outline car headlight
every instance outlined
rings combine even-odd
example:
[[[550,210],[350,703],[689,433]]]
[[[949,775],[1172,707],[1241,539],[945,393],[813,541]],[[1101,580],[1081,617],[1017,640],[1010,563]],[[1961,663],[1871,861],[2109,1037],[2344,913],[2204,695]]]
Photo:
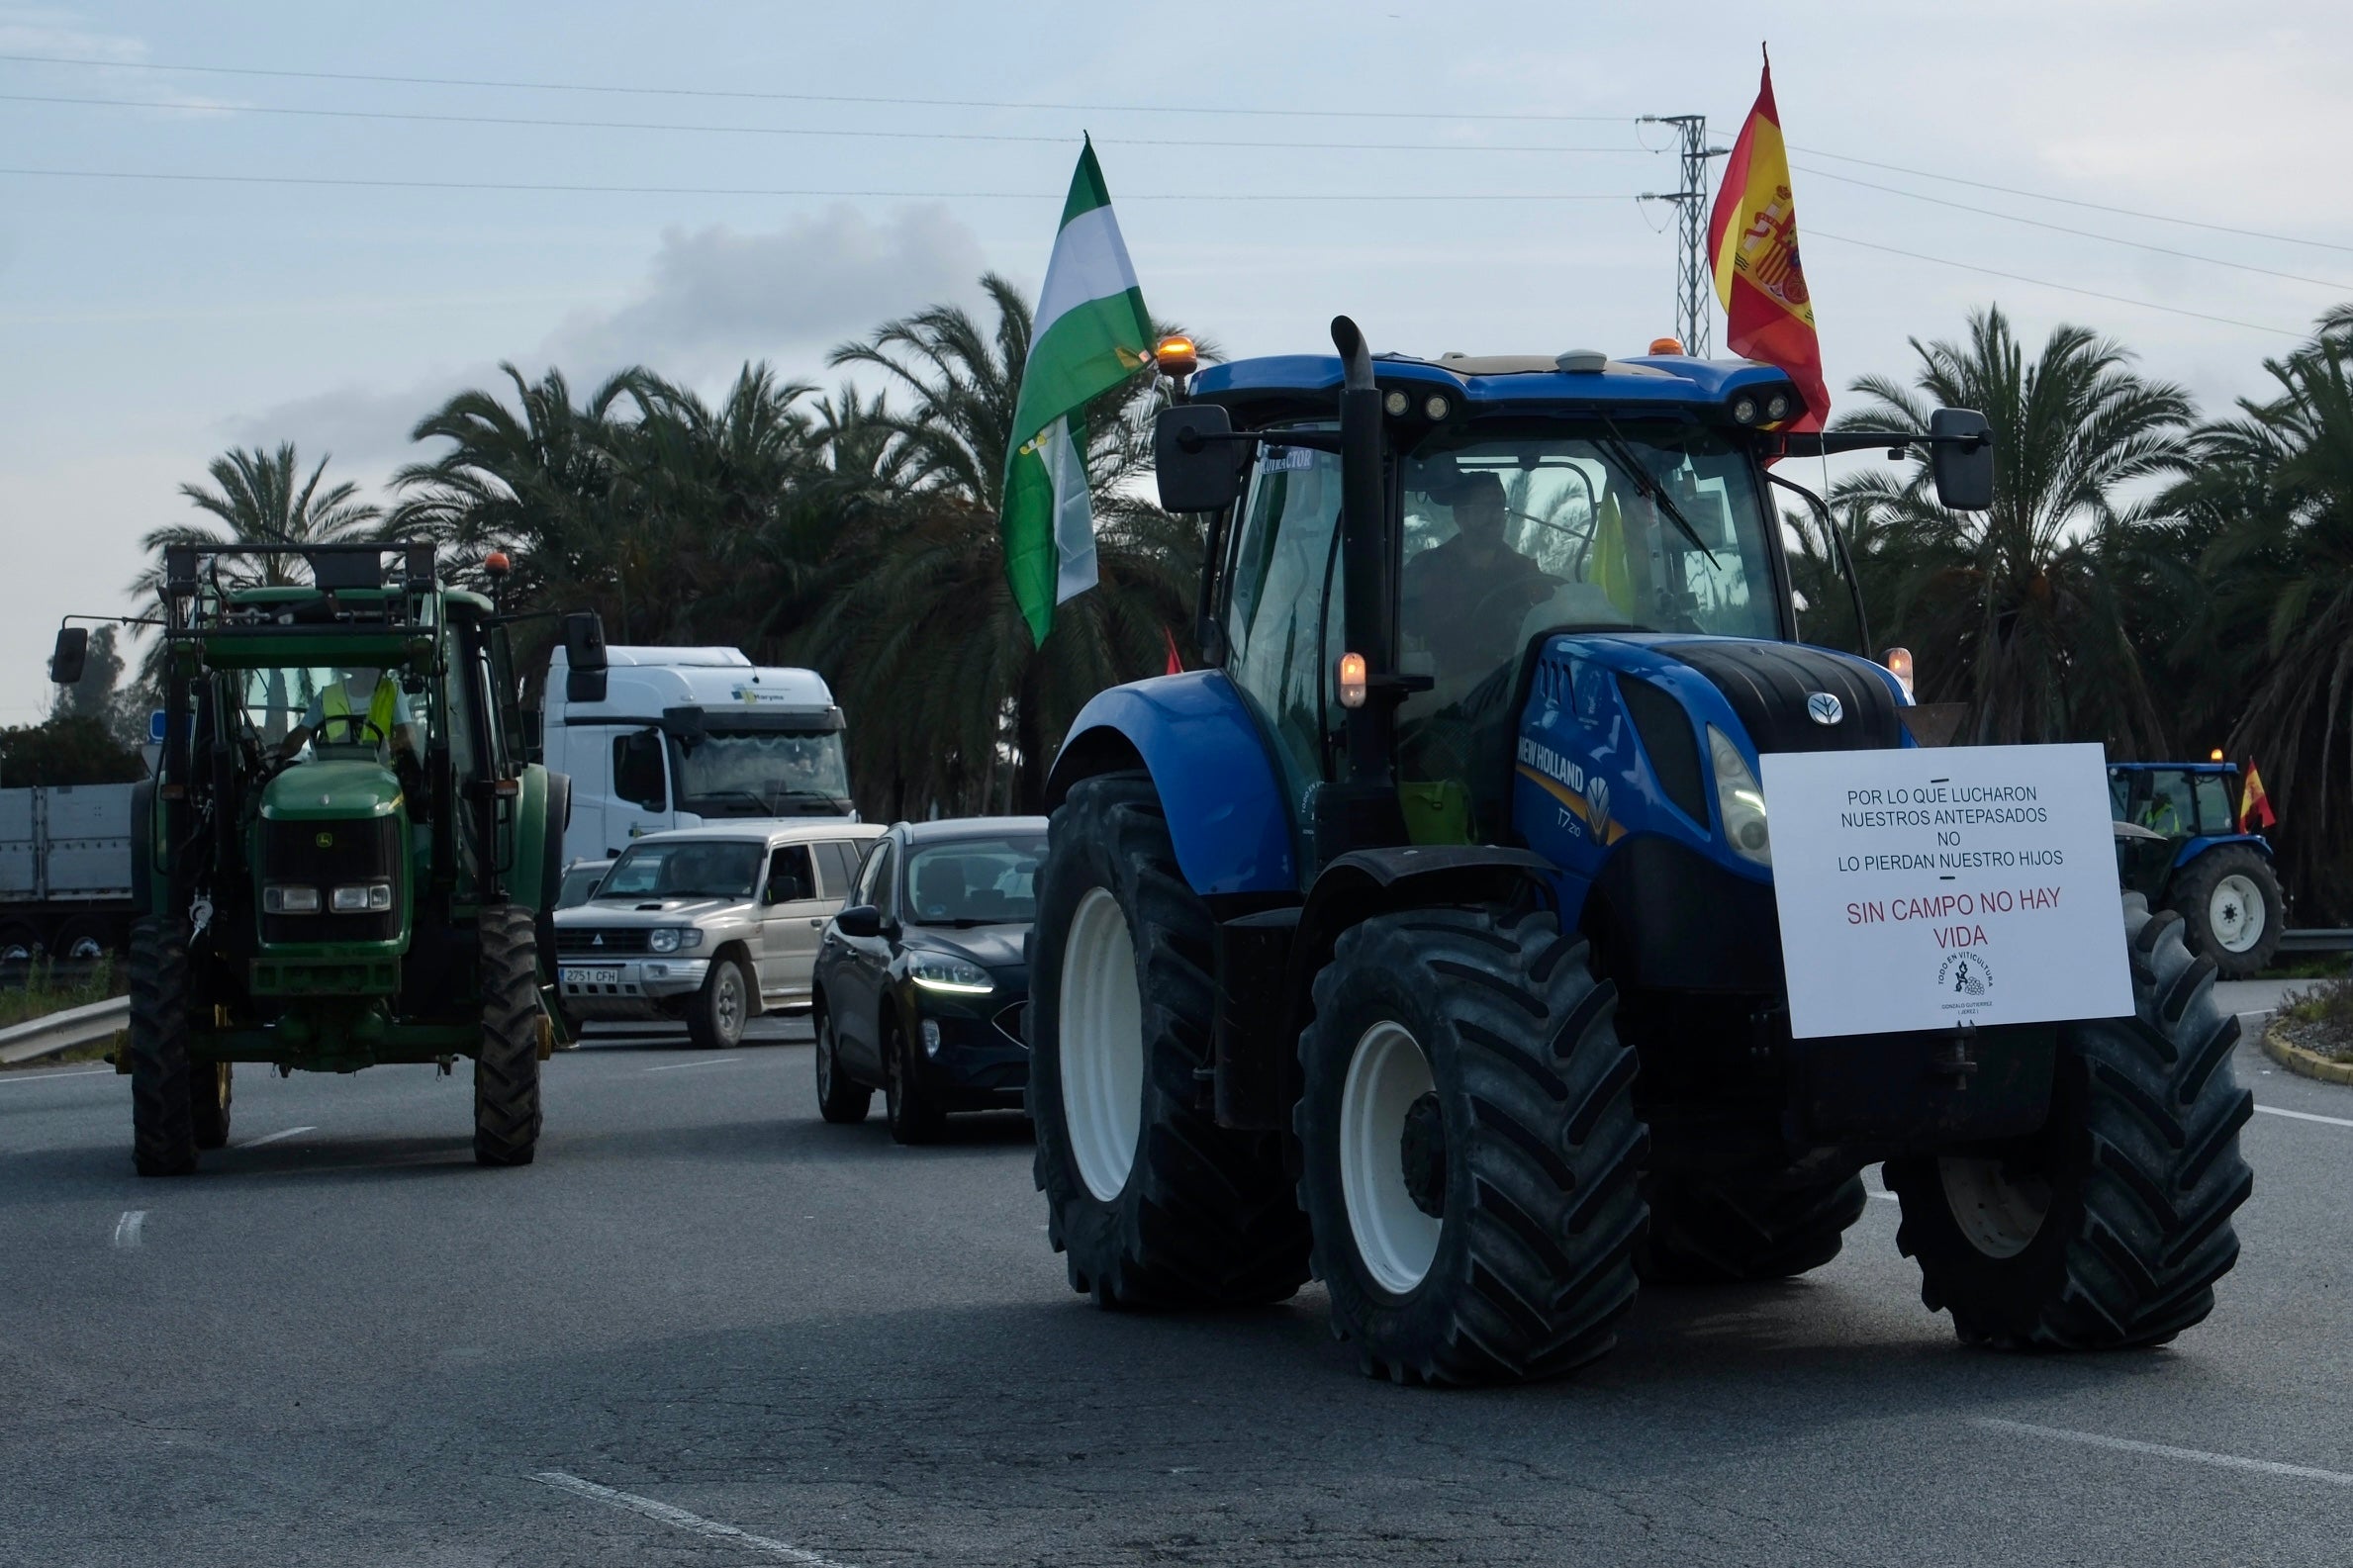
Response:
[[[1771,862],[1766,809],[1760,785],[1736,745],[1722,731],[1711,725],[1707,733],[1719,807],[1726,838],[1737,855],[1755,864],[1769,867]]]
[[[321,906],[320,891],[316,886],[295,884],[271,883],[264,886],[262,895],[264,912],[272,914],[298,914],[319,912]]]
[[[994,989],[993,979],[986,969],[969,961],[936,953],[914,952],[907,955],[908,976],[918,985],[930,990],[966,994],[985,994]]]
[[[696,949],[702,945],[704,934],[699,928],[654,928],[648,932],[647,945],[648,951],[659,954],[668,954]]]

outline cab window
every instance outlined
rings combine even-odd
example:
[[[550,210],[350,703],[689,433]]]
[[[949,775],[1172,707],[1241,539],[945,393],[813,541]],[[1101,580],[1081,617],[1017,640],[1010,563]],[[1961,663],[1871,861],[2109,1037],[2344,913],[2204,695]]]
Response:
[[[1335,454],[1269,443],[1262,447],[1237,534],[1226,616],[1227,672],[1255,708],[1273,739],[1285,789],[1297,813],[1309,787],[1325,779],[1338,710],[1329,689],[1331,661],[1337,657],[1343,599],[1337,550],[1341,485],[1339,459]]]
[[[815,897],[814,874],[809,847],[805,845],[784,845],[773,850],[768,869],[764,901],[770,905],[805,901]]]

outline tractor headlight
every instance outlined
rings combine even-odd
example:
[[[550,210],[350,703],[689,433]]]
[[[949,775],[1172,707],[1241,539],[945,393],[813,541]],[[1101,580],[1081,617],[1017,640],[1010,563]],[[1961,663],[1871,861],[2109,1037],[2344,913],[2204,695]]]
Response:
[[[908,975],[917,985],[930,990],[966,994],[985,994],[994,989],[992,978],[985,968],[969,961],[941,954],[917,951],[907,954]]]
[[[272,883],[264,885],[262,894],[263,912],[270,914],[315,914],[321,909],[320,892],[316,886],[297,884]]]
[[[1736,854],[1757,865],[1770,867],[1771,861],[1765,801],[1757,780],[1737,747],[1722,731],[1710,724],[1707,734],[1720,813],[1727,840]]]
[[[392,888],[388,880],[364,883],[335,885],[331,890],[329,908],[336,913],[387,912],[393,907]]]

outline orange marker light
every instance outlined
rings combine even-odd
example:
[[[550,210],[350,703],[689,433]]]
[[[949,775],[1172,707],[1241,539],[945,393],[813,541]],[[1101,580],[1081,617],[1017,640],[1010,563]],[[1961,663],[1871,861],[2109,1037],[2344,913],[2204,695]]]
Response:
[[[1908,696],[1915,695],[1913,655],[1908,648],[1898,647],[1887,650],[1884,662],[1885,666],[1896,679]]]
[[[1365,658],[1357,652],[1343,653],[1338,662],[1338,698],[1342,706],[1352,709],[1361,708],[1366,699],[1367,670]]]
[[[2224,762],[2224,752],[2219,748],[2215,748],[2211,751],[2210,758],[2211,762],[2219,763]]]
[[[1154,356],[1160,374],[1173,378],[1187,377],[1197,369],[1198,361],[1196,346],[1190,338],[1179,335],[1164,337],[1156,346]]]
[[[493,550],[486,555],[483,564],[485,571],[493,575],[506,575],[511,569],[511,560],[507,553],[502,550]]]
[[[1682,355],[1687,351],[1679,338],[1672,336],[1659,336],[1650,342],[1647,352],[1652,355]]]

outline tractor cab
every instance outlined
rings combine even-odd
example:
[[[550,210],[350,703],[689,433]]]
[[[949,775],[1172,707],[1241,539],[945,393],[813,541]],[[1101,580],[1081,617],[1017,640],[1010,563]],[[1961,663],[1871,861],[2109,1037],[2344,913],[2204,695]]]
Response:
[[[2268,840],[2240,829],[2238,811],[2242,784],[2236,764],[2215,762],[2111,764],[2109,783],[2121,886],[2181,915],[2191,951],[2212,958],[2226,979],[2251,978],[2272,961],[2285,934],[2285,899]]]

